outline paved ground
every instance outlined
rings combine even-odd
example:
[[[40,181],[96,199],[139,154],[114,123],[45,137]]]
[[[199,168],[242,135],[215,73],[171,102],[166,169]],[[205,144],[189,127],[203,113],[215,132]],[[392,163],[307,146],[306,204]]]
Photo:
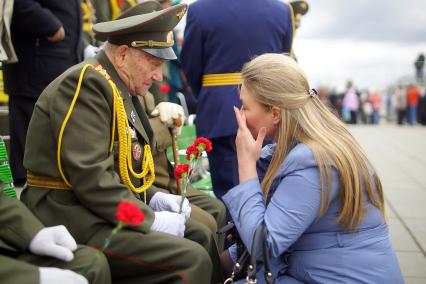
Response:
[[[412,127],[383,124],[379,126],[351,126],[350,129],[363,147],[379,172],[384,188],[392,240],[397,253],[401,268],[407,284],[426,284],[426,127],[418,126]]]

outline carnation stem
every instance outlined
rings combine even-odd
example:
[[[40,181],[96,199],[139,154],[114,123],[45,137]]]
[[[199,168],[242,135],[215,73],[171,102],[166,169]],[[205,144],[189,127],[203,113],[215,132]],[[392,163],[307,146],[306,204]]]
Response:
[[[111,234],[108,236],[103,245],[101,249],[102,250],[97,250],[89,265],[85,267],[85,268],[81,274],[82,275],[87,278],[87,275],[90,270],[93,266],[95,262],[102,252],[103,251],[107,248],[113,236],[119,232],[125,225],[123,222],[119,221],[119,222],[116,227],[112,230]]]
[[[181,193],[181,200],[179,210],[179,214],[183,213],[182,212],[182,209],[185,198],[186,193],[187,189],[187,185],[189,181],[188,182],[189,177],[189,173],[187,174],[186,174],[184,179],[183,182],[184,182]]]

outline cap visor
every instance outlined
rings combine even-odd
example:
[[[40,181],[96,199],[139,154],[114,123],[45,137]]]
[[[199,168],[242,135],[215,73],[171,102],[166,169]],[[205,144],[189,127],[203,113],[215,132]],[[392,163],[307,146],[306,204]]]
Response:
[[[166,48],[163,48],[159,49],[151,48],[145,49],[147,48],[141,49],[144,51],[156,57],[167,60],[173,60],[177,59],[177,57],[172,48],[170,47]]]

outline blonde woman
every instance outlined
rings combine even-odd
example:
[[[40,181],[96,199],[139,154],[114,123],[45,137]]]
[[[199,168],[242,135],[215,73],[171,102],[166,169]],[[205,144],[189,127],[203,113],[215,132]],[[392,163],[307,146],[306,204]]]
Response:
[[[273,273],[276,283],[403,283],[399,266],[389,236],[388,227],[384,218],[384,200],[382,186],[376,172],[361,148],[342,122],[333,115],[310,88],[304,73],[294,60],[283,54],[266,54],[256,58],[244,66],[242,73],[242,83],[240,95],[243,105],[242,110],[234,109],[239,126],[236,141],[240,184],[229,191],[223,198],[235,222],[244,243],[250,250],[254,232],[261,222],[265,222],[268,234],[267,241],[270,253]],[[235,245],[222,258],[236,261]],[[261,149],[265,136],[274,142]],[[264,283],[262,268],[258,273],[258,283]],[[265,207],[265,200],[270,197],[270,202]]]

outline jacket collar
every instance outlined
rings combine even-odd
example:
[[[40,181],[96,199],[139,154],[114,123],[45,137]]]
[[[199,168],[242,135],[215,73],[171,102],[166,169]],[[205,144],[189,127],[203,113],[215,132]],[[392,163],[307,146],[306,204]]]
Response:
[[[146,114],[141,114],[137,112],[131,98],[131,96],[126,86],[122,80],[119,76],[115,68],[111,62],[108,58],[104,51],[100,51],[96,56],[97,60],[107,72],[111,79],[116,85],[119,91],[120,95],[123,99],[123,102],[127,117],[130,125],[135,128],[138,133],[142,136],[147,143],[150,143],[150,140],[144,128],[139,115],[144,115]]]

